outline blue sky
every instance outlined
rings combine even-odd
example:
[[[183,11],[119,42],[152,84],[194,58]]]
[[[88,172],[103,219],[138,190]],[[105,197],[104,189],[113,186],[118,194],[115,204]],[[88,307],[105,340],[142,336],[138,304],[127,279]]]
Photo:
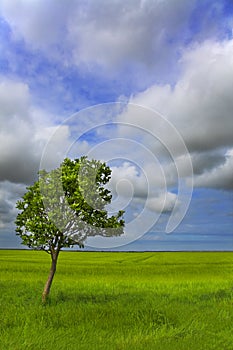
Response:
[[[109,209],[113,211],[123,207],[126,212],[126,238],[106,241],[99,239],[87,241],[95,248],[134,250],[233,250],[233,198],[232,194],[233,154],[233,98],[233,3],[229,0],[187,0],[172,1],[168,0],[86,1],[77,0],[63,1],[50,0],[46,1],[2,0],[0,6],[0,236],[0,247],[18,248],[20,244],[14,233],[14,221],[17,214],[15,203],[25,191],[26,186],[36,180],[38,170],[42,167],[53,168],[66,156],[76,157],[84,154],[107,161],[112,168],[112,177],[109,187],[113,193],[114,205]],[[169,220],[174,223],[172,233],[165,233]]]

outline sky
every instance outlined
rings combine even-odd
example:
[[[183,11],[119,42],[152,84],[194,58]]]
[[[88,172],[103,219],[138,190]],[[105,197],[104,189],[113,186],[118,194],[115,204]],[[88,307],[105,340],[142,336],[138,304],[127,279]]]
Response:
[[[233,0],[227,0],[68,0],[0,0],[0,248],[23,248],[15,234],[16,203],[26,191],[26,187],[38,179],[38,171],[43,168],[49,170],[58,166],[65,157],[77,158],[83,155],[105,161],[112,168],[112,176],[108,187],[113,193],[113,203],[107,208],[111,214],[120,209],[125,209],[125,234],[118,238],[88,238],[86,249],[117,250],[233,250],[233,33]]]

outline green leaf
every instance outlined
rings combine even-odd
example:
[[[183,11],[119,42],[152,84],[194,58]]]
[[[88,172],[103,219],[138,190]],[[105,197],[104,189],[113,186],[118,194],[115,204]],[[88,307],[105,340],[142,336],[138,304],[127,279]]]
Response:
[[[86,156],[79,159],[72,160],[68,158],[64,159],[60,167],[49,172],[42,170],[39,173],[39,179],[31,186],[27,187],[27,191],[24,195],[21,200],[16,203],[16,208],[20,211],[15,221],[16,227],[16,234],[21,237],[23,244],[31,248],[45,250],[49,252],[62,249],[64,247],[70,247],[76,244],[80,247],[84,247],[84,242],[88,236],[95,236],[97,233],[106,236],[109,234],[119,235],[123,234],[124,221],[122,218],[124,211],[120,211],[114,216],[109,217],[107,212],[104,207],[110,203],[112,197],[110,191],[103,186],[110,180],[111,170],[106,164],[96,160],[88,160]],[[116,228],[117,230],[107,232],[105,228]],[[71,238],[75,233],[75,239]]]

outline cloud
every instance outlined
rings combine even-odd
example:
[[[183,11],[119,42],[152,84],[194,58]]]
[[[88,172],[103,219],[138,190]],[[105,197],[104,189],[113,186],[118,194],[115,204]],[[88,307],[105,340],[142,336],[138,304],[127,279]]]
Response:
[[[28,181],[33,178],[33,174],[36,172],[35,147],[32,140],[35,128],[29,114],[30,105],[29,101],[30,99],[28,86],[22,83],[6,80],[0,83],[0,122],[1,126],[0,133],[0,141],[1,145],[0,152],[0,180],[8,180],[16,182]]]
[[[17,213],[17,211],[15,207],[16,202],[20,196],[22,196],[25,191],[25,186],[21,184],[14,184],[7,181],[3,181],[5,182],[0,182],[0,229],[4,229],[11,228],[12,230],[12,225]]]
[[[27,85],[23,83],[9,80],[10,79],[2,79],[0,86],[0,142],[1,146],[0,151],[0,181],[9,181],[17,183],[30,183],[36,179],[40,163],[43,150],[49,138],[54,131],[54,127],[51,120],[52,116],[46,112],[35,107],[32,103],[32,99]],[[68,129],[64,126],[59,129],[60,131],[54,141],[54,148],[49,160],[50,165],[55,164],[63,159],[59,156],[59,151],[68,145],[69,134]]]
[[[160,212],[165,214],[173,211],[179,198],[179,204],[173,215],[178,212],[187,193],[187,186],[180,187],[183,191],[180,199],[178,190],[179,180],[186,185],[191,180],[187,154],[175,131],[169,126],[170,122],[182,136],[190,153],[193,165],[195,186],[228,190],[232,189],[232,110],[233,72],[232,8],[227,0],[185,1],[153,0],[101,1],[91,0],[87,2],[80,0],[61,1],[53,0],[30,1],[26,0],[0,0],[1,30],[1,53],[0,64],[2,73],[0,87],[0,225],[3,230],[11,229],[16,212],[14,208],[16,199],[21,197],[25,185],[34,182],[48,139],[53,141],[47,148],[43,164],[47,169],[57,166],[68,151],[71,156],[85,154],[108,161],[113,170],[110,186],[114,194],[114,206],[119,209],[131,207],[127,215],[137,218],[135,226],[130,232],[142,233],[146,223],[156,220]],[[116,110],[99,109],[99,114],[89,110],[77,116],[77,125],[63,123],[56,131],[56,125],[62,122],[67,111],[78,111],[80,107],[117,99],[158,110],[165,118],[163,123],[159,117],[155,120],[140,108],[126,108],[115,121]],[[132,126],[106,126],[104,130],[88,131],[90,112],[93,116],[90,125],[101,122],[112,113],[114,121],[129,122]],[[140,217],[141,208],[145,208],[146,216]],[[206,194],[203,207],[208,206]],[[162,215],[162,220],[167,221],[168,215]],[[194,220],[199,220],[201,208]],[[56,117],[51,111],[60,111]],[[226,191],[215,191],[221,193],[226,197]],[[203,215],[203,224],[208,221]],[[81,136],[77,143],[76,135]]]
[[[113,192],[113,193],[117,193],[122,196],[127,196],[125,197],[132,196],[142,198],[140,197],[146,198],[148,194],[148,186],[147,179],[143,173],[133,165],[125,161],[122,166],[116,167],[112,167],[112,172],[110,181],[109,186]]]
[[[175,43],[168,45],[168,41],[175,38],[179,41],[178,37],[182,30],[186,26],[194,1],[187,2],[181,1],[177,4],[166,1],[143,1],[128,1],[123,4],[119,1],[110,2],[108,1],[102,1],[101,6],[95,1],[91,1],[84,11],[81,12],[79,8],[76,8],[75,15],[70,18],[69,25],[69,37],[72,42],[78,44],[73,46],[74,59],[77,63],[86,62],[103,66],[118,67],[127,64],[133,65],[138,63],[143,65],[148,68],[156,65],[160,68],[164,66],[164,62],[168,63],[172,59],[172,55],[175,51]]]
[[[64,39],[63,44],[66,45],[70,43],[72,48],[78,51],[82,61],[92,62],[94,55],[98,61],[107,63],[106,60],[113,63],[128,57],[151,63],[151,58],[170,36],[177,37],[187,23],[191,11],[195,1],[187,2],[183,0],[177,4],[167,1],[126,1],[123,5],[121,1],[111,2],[104,0],[99,3],[93,0],[85,4],[81,1],[58,2],[55,0],[30,2],[26,0],[17,0],[13,3],[6,0],[2,0],[0,9],[2,14],[11,25],[13,32],[16,37],[23,37],[28,44],[40,49],[46,46],[59,43],[59,37],[62,35]],[[104,54],[108,50],[109,55]]]
[[[168,85],[162,86],[155,85],[143,92],[132,97],[131,102],[144,105],[153,108],[166,116],[177,128],[182,135],[190,151],[204,151],[213,149],[224,146],[228,147],[232,145],[232,115],[233,101],[231,97],[231,93],[233,86],[233,77],[230,73],[233,69],[233,40],[221,43],[208,41],[184,52],[182,59],[183,71],[174,88]]]
[[[51,45],[56,44],[62,34],[63,21],[66,19],[66,15],[70,7],[63,1],[35,1],[31,2],[26,0],[16,0],[14,3],[6,0],[1,1],[0,10],[2,15],[12,27],[14,38],[18,40],[23,38],[33,49],[44,49]],[[70,1],[71,6],[75,1]]]
[[[233,183],[232,179],[233,169],[233,156],[227,155],[224,164],[219,165],[209,171],[205,171],[200,175],[195,178],[195,184],[197,187],[218,188],[218,189],[233,190]]]
[[[54,117],[46,111],[35,106],[32,101],[31,92],[27,84],[2,77],[0,85],[0,183],[0,226],[1,232],[10,232],[14,230],[14,221],[18,211],[15,207],[16,202],[23,194],[26,190],[26,185],[30,184],[37,179],[37,174],[45,145],[56,130],[56,128],[53,123]],[[69,142],[69,128],[65,125],[60,127],[53,140],[53,148],[47,152],[47,164],[49,167],[58,165],[63,159],[60,154],[61,150],[67,149]],[[5,244],[4,243],[1,236],[1,244]]]
[[[169,192],[165,192],[167,193],[161,194],[157,197],[151,198],[148,199],[147,204],[147,208],[152,211],[161,212],[166,213],[171,212],[175,204],[175,202],[177,198],[176,194]]]
[[[205,172],[210,171],[215,168],[225,163],[226,159],[225,155],[220,152],[215,152],[211,151],[213,152],[196,153],[198,152],[193,153],[192,156],[192,161],[194,174],[200,175],[201,174]]]
[[[207,1],[205,9],[202,13],[202,26],[196,24],[201,4],[195,0],[185,1],[155,0],[151,1],[129,0],[123,3],[119,0],[110,1],[104,0],[100,2],[93,0],[86,3],[80,0],[61,1],[51,0],[34,1],[20,0],[11,1],[2,0],[0,6],[0,13],[10,26],[13,34],[13,39],[18,41],[23,39],[27,46],[34,50],[41,51],[48,57],[60,62],[66,67],[75,65],[84,71],[91,71],[97,75],[109,73],[116,77],[120,74],[130,74],[135,83],[145,87],[147,81],[152,79],[152,73],[159,79],[164,79],[168,75],[173,76],[182,46],[197,39],[214,37],[220,33],[226,34],[231,24],[227,18],[224,22],[223,15],[226,5],[224,1],[216,6],[215,1]]]
[[[167,120],[171,122],[182,136],[188,149],[191,154],[194,166],[194,172],[199,175],[204,174],[210,169],[212,172],[212,177],[207,177],[204,183],[219,187],[225,187],[229,188],[228,181],[225,186],[219,177],[219,183],[217,184],[217,175],[221,171],[229,169],[230,163],[225,157],[226,150],[232,149],[233,143],[232,135],[233,131],[232,117],[233,103],[232,95],[233,87],[233,75],[229,73],[233,71],[233,40],[221,42],[207,41],[184,51],[181,61],[183,68],[182,74],[174,87],[167,85],[162,86],[156,85],[152,86],[142,93],[136,94],[131,97],[130,102],[135,104],[147,106],[159,111],[164,115]],[[176,139],[165,130],[161,129],[161,135],[172,148],[176,148]],[[155,132],[158,124],[147,124],[147,119],[141,115],[140,117],[146,127]],[[161,154],[161,148],[154,142],[154,150],[155,154]],[[124,116],[125,120],[130,122],[133,118],[138,118],[126,113]],[[196,185],[202,183],[198,179]]]
[[[144,206],[151,211],[160,213],[163,212],[171,212],[174,206],[177,196],[176,194],[166,191],[168,190],[161,185],[161,180],[155,179],[154,177],[156,173],[152,172],[147,172],[145,168],[140,170],[136,168],[136,166],[131,164],[125,161],[122,166],[116,167],[112,167],[112,173],[111,178],[109,183],[109,187],[114,195],[119,197],[115,199],[116,203],[113,202],[112,206],[120,204],[125,206],[129,204],[132,199],[134,203],[138,203]],[[153,164],[147,165],[151,167],[154,165]],[[128,200],[124,200],[125,197]]]

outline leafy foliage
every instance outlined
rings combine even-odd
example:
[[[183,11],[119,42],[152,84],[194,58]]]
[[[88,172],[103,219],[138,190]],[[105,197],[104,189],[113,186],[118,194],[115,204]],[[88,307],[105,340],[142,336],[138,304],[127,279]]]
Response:
[[[110,203],[112,197],[110,191],[103,186],[109,181],[111,174],[111,170],[106,164],[96,160],[89,160],[85,157],[80,157],[82,158],[73,160],[66,158],[60,166],[60,167],[49,172],[43,170],[39,172],[39,180],[27,188],[27,192],[23,196],[22,200],[18,201],[16,207],[21,211],[16,218],[16,231],[22,240],[22,244],[27,245],[28,247],[47,251],[50,254],[54,252],[59,251],[64,247],[70,247],[76,244],[82,248],[86,237],[98,235],[105,236],[119,235],[123,234],[124,220],[122,219],[123,211],[119,211],[116,215],[108,216],[105,206]]]

